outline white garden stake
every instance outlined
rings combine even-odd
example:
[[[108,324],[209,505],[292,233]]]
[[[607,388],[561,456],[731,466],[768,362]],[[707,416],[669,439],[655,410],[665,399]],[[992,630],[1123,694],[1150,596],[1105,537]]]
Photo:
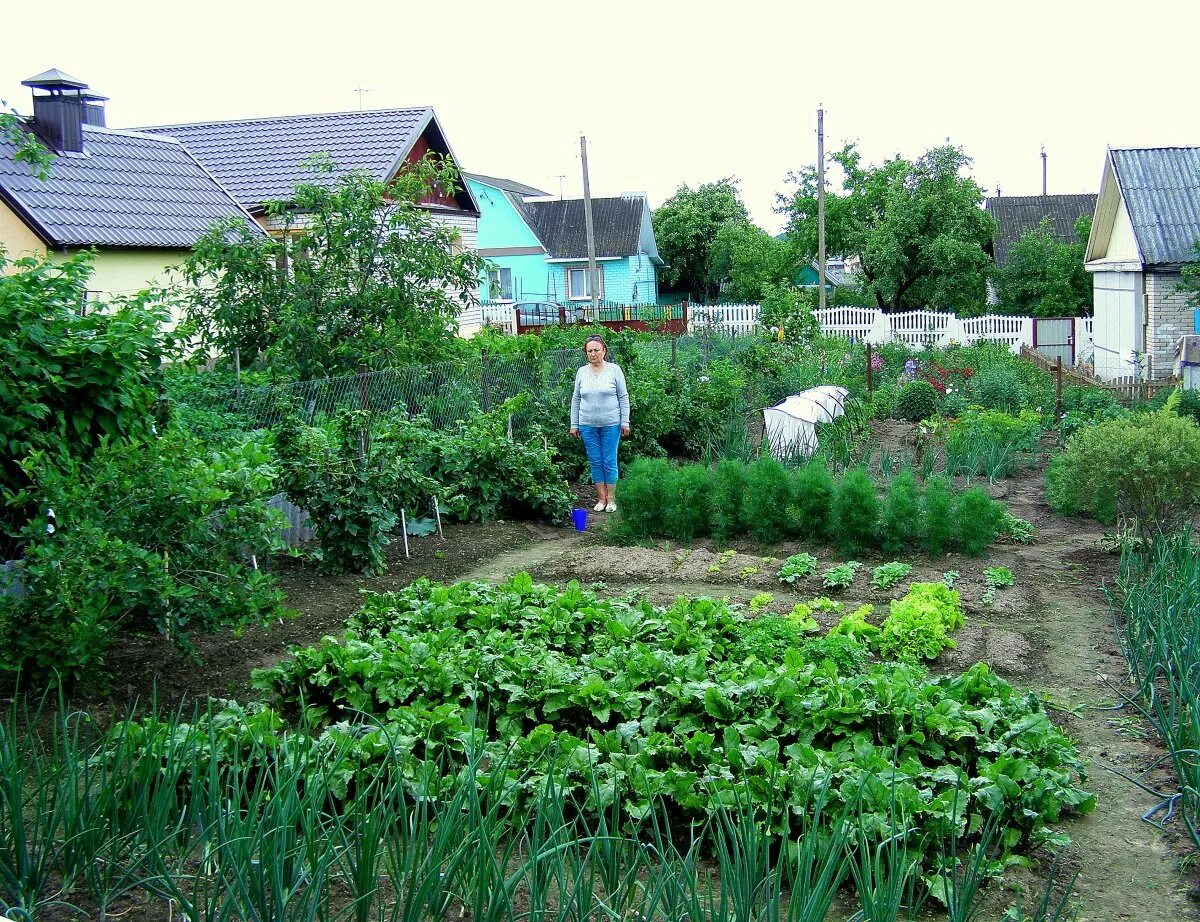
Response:
[[[409,548],[409,544],[407,534],[407,530],[405,510],[403,508],[400,510],[401,516],[402,533],[406,560],[410,557]]]
[[[440,540],[444,540],[444,536],[442,527],[442,523],[440,515],[440,506],[436,494],[433,498],[435,516]]]

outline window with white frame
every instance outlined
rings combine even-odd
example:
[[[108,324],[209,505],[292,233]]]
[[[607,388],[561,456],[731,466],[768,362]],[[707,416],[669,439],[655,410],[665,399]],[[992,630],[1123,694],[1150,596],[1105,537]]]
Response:
[[[514,297],[513,293],[512,270],[508,268],[496,268],[488,271],[489,299],[493,301],[511,301]]]
[[[585,266],[580,268],[570,268],[566,269],[567,279],[567,291],[569,300],[588,300],[591,296],[588,281],[588,270]],[[598,265],[597,272],[599,283],[599,297],[603,299],[604,286],[603,267]]]

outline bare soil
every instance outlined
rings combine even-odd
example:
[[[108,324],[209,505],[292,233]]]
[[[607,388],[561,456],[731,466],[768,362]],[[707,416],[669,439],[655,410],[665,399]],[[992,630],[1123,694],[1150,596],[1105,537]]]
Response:
[[[843,559],[833,549],[789,544],[767,549],[739,543],[734,556],[722,560],[723,547],[700,541],[694,546],[618,547],[605,543],[605,515],[589,514],[589,531],[510,523],[448,527],[444,541],[434,537],[413,541],[410,560],[393,544],[387,574],[373,579],[325,577],[306,564],[286,559],[276,565],[296,618],[231,636],[196,638],[201,662],[190,661],[156,635],[134,637],[109,659],[109,669],[121,679],[113,705],[156,692],[162,705],[206,696],[249,698],[249,672],[325,635],[340,633],[345,617],[358,607],[362,591],[396,589],[416,578],[502,580],[523,569],[548,582],[580,581],[612,595],[639,591],[655,603],[668,603],[680,595],[710,595],[744,603],[762,591],[773,594],[772,611],[786,612],[797,602],[828,594],[852,607],[867,601],[881,607],[902,593],[908,581],[938,579],[955,569],[969,622],[957,635],[958,646],[933,666],[939,670],[957,670],[982,659],[1015,684],[1045,696],[1052,703],[1054,719],[1073,736],[1092,765],[1086,782],[1099,798],[1095,813],[1060,824],[1073,843],[1058,860],[1067,877],[1075,875],[1080,920],[1197,920],[1197,876],[1189,865],[1195,852],[1176,818],[1160,830],[1140,818],[1157,800],[1121,775],[1168,794],[1179,787],[1152,729],[1130,708],[1111,710],[1129,686],[1103,589],[1115,579],[1116,558],[1100,550],[1101,530],[1092,523],[1056,517],[1043,502],[1041,473],[1031,470],[1003,483],[997,491],[1013,513],[1039,526],[1039,540],[1031,546],[1000,545],[981,560],[954,555],[936,559],[904,557],[915,567],[906,583],[885,593],[870,589],[868,568],[887,560],[867,557],[855,585],[841,594],[822,589],[819,574],[792,587],[782,587],[774,577],[778,560],[802,549],[818,555],[822,568]],[[1018,585],[1000,591],[993,606],[980,604],[984,566],[1010,566]],[[1031,872],[1015,870],[1004,886],[1039,886],[1053,859],[1041,855],[1040,867]],[[1002,886],[991,894],[995,919],[1012,899]]]

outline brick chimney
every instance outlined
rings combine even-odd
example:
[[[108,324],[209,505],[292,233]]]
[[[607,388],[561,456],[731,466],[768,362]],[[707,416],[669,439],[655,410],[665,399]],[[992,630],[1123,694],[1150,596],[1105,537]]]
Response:
[[[21,82],[33,90],[33,119],[31,126],[43,141],[57,153],[84,152],[83,124],[102,127],[105,123],[104,108],[105,97],[88,92],[88,85],[56,69],[52,69]]]

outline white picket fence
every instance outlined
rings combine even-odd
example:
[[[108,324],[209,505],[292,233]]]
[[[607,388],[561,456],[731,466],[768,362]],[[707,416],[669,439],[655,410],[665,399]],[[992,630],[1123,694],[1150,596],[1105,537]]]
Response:
[[[511,335],[516,335],[516,321],[514,307],[510,304],[495,303],[491,304],[478,304],[465,309],[458,317],[459,336],[469,338],[483,328],[489,326]]]
[[[1033,318],[991,314],[978,317],[960,318],[953,314],[923,310],[888,314],[875,308],[840,306],[814,311],[824,333],[856,341],[873,343],[902,342],[912,347],[945,346],[952,342],[968,344],[983,340],[1003,342],[1016,354],[1023,345],[1033,349]],[[689,333],[710,329],[733,335],[751,334],[759,329],[759,306],[752,304],[691,306],[689,317]],[[1080,359],[1092,353],[1092,318],[1079,318],[1076,323],[1076,354]]]

